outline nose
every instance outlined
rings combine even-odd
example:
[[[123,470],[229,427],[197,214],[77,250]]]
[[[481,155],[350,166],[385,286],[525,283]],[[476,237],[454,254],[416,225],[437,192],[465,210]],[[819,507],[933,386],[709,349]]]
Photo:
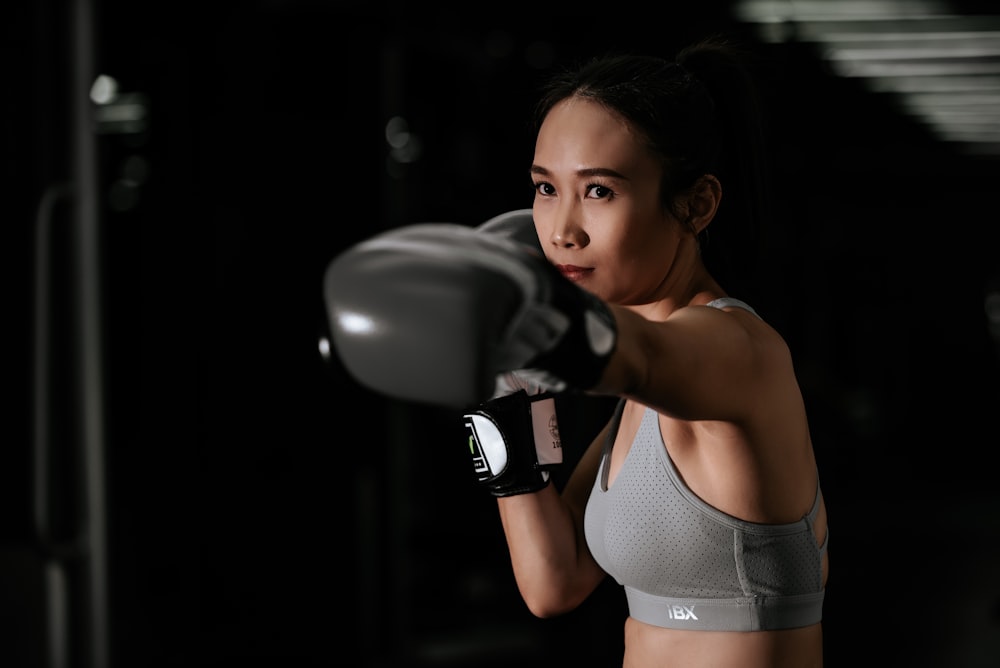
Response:
[[[555,246],[563,248],[581,248],[589,244],[589,238],[581,224],[580,213],[575,206],[563,205],[552,212],[549,231],[549,243]]]

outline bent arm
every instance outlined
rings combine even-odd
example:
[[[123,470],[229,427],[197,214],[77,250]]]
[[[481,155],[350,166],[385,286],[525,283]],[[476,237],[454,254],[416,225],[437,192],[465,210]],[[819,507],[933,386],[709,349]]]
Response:
[[[583,516],[587,500],[596,475],[603,443],[608,430],[606,426],[584,453],[561,494],[553,483],[537,492],[498,499],[498,506],[516,581],[522,597],[531,612],[540,618],[566,613],[577,607],[598,586],[605,574],[593,559],[584,539]]]

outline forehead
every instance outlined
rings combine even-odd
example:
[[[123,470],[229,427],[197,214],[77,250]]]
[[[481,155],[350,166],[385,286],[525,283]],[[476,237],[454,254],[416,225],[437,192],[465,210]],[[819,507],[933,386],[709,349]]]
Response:
[[[538,132],[535,147],[535,163],[552,170],[605,166],[620,168],[648,163],[650,156],[641,138],[621,116],[594,101],[585,98],[573,97],[559,102],[549,111]]]

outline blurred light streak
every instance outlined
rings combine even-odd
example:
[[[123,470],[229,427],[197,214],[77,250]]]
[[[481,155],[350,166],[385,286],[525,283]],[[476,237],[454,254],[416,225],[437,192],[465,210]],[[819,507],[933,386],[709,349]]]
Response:
[[[898,97],[902,109],[943,141],[955,142],[970,154],[1000,157],[1000,98],[994,93],[1000,89],[1000,15],[964,15],[948,2],[924,0],[880,0],[873,2],[846,0],[743,0],[733,9],[737,19],[756,26],[760,37],[770,43],[794,42],[813,43],[837,76],[862,79],[871,92]],[[968,114],[951,114],[956,107],[963,107]]]

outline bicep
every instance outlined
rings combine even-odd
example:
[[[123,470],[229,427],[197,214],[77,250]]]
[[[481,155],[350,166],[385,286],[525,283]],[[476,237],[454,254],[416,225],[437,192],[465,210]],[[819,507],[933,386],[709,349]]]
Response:
[[[665,414],[688,420],[720,420],[739,421],[752,413],[756,399],[766,382],[771,359],[783,344],[779,336],[764,323],[749,313],[729,313],[708,307],[688,307],[677,311],[663,322],[649,321],[628,310],[617,312],[620,329],[619,347],[612,361],[606,380],[619,386],[613,392],[624,395]]]

